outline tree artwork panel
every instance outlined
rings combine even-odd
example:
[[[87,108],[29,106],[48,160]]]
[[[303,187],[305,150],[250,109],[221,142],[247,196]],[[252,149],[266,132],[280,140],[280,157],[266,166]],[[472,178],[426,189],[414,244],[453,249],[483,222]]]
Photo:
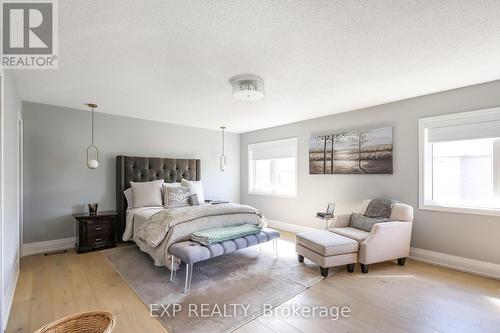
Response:
[[[393,174],[393,150],[392,127],[385,127],[383,128],[364,130],[356,130],[340,131],[324,135],[311,135],[309,143],[309,168],[310,174]]]

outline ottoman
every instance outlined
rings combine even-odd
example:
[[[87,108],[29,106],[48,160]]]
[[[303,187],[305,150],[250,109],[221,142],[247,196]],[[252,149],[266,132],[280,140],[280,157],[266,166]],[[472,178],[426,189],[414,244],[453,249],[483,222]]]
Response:
[[[327,230],[317,230],[298,233],[296,236],[296,250],[299,262],[304,262],[304,257],[319,265],[322,276],[327,277],[329,268],[341,265],[346,265],[348,272],[352,273],[354,270],[354,266],[357,261],[358,247],[358,242],[354,240],[334,233]]]

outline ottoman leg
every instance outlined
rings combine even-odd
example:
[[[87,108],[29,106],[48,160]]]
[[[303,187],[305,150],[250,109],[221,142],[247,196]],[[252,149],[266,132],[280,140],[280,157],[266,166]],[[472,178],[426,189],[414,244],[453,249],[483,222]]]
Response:
[[[347,264],[346,266],[347,270],[349,273],[353,273],[355,268],[355,264],[353,263],[351,264]]]
[[[367,272],[368,274],[369,265],[367,264],[361,264],[360,262],[361,271],[366,274]]]
[[[298,262],[303,263],[304,261],[304,256],[303,256],[299,254],[297,254]]]
[[[406,257],[402,257],[404,258],[399,258],[397,259],[399,267],[400,266],[404,266],[406,261]]]
[[[320,271],[322,276],[326,278],[328,275],[329,269],[328,267],[324,268],[326,267],[320,267]]]

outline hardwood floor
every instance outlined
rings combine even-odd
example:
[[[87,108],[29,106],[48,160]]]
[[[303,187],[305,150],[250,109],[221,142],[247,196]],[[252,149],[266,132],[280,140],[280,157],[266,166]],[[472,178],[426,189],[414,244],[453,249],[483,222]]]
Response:
[[[480,277],[409,260],[404,268],[390,262],[370,266],[370,274],[361,274],[358,264],[355,273],[349,274],[345,270],[334,272],[326,279],[281,305],[280,308],[291,307],[294,302],[297,306],[348,306],[352,309],[350,318],[335,320],[316,318],[288,318],[283,315],[257,319],[240,328],[237,332],[319,332],[500,332],[500,281]],[[157,319],[149,317],[149,310],[99,252],[78,255],[71,253],[51,256],[38,255],[22,258],[21,271],[6,332],[33,332],[46,323],[75,312],[100,309],[114,312],[117,317],[117,325],[114,332],[167,332]],[[313,265],[306,260],[304,264]]]

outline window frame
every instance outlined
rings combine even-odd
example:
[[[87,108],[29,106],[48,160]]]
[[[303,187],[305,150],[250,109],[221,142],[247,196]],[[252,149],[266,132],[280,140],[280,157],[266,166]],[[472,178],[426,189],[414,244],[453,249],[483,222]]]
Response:
[[[471,214],[478,215],[500,216],[500,208],[488,208],[445,204],[441,204],[428,200],[429,196],[432,195],[432,146],[428,145],[427,132],[429,128],[454,125],[467,124],[474,120],[481,118],[485,120],[496,120],[500,119],[500,107],[492,108],[431,117],[423,118],[419,119],[418,129],[419,155],[419,209],[424,210]],[[494,146],[495,153],[493,156],[494,162],[494,166],[500,166],[500,143],[495,141]],[[500,172],[494,174],[494,185],[496,189],[496,193],[500,193]]]
[[[255,143],[251,143],[247,145],[248,166],[248,173],[247,177],[248,185],[247,193],[251,195],[268,196],[286,198],[296,198],[298,190],[297,191],[298,185],[298,137],[291,137],[287,138],[260,142]],[[263,147],[270,146],[281,142],[288,142],[293,143],[294,147],[295,161],[295,171],[294,180],[295,178],[293,193],[289,194],[274,192],[267,192],[263,191],[253,190],[252,180],[255,179],[255,169],[252,164],[254,162],[252,158],[252,150]]]

